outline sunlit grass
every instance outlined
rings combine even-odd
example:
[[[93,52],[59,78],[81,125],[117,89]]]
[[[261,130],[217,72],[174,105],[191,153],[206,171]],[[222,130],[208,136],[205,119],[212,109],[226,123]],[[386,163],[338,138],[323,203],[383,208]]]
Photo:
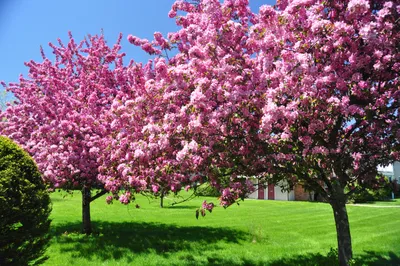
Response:
[[[366,203],[360,203],[363,204],[371,205],[382,206],[396,206],[400,207],[400,199],[392,199],[394,200],[377,201],[370,202]]]
[[[196,220],[195,211],[205,199],[216,202],[214,198],[201,197],[179,205],[169,206],[174,200],[170,197],[165,200],[165,208],[161,209],[158,200],[138,196],[136,203],[127,206],[117,203],[106,205],[104,197],[93,202],[91,214],[95,233],[91,237],[79,234],[81,223],[81,196],[78,191],[73,197],[69,196],[63,197],[64,193],[55,193],[51,196],[53,200],[52,225],[52,241],[47,253],[50,257],[45,265],[326,265],[329,261],[326,255],[331,247],[336,248],[336,235],[331,207],[324,203],[247,200],[240,204],[224,209],[220,207],[214,209],[213,213],[207,213],[206,217]],[[355,257],[359,265],[400,265],[400,208],[371,208],[355,206],[348,206]],[[141,208],[135,207],[137,202]]]

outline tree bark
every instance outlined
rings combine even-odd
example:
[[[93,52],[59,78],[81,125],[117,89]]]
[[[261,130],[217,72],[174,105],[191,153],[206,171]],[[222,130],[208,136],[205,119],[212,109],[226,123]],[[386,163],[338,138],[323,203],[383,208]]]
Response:
[[[337,234],[338,250],[339,266],[348,266],[349,262],[352,257],[352,249],[350,229],[349,221],[346,207],[345,202],[346,204],[346,197],[342,187],[338,189],[336,186],[336,190],[335,197],[330,200],[330,203],[332,207],[334,215]]]
[[[86,234],[86,235],[90,235],[92,232],[91,222],[90,213],[91,192],[91,191],[90,187],[88,187],[84,186],[82,190],[82,232]]]
[[[165,194],[164,195],[164,191],[162,188],[160,196],[160,207],[163,208],[163,202]]]

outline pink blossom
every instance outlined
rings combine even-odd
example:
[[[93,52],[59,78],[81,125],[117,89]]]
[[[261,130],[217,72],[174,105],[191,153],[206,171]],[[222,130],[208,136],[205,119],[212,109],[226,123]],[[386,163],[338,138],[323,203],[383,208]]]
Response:
[[[172,10],[170,11],[169,11],[168,15],[171,19],[172,18],[176,17],[177,14],[176,11]]]
[[[111,204],[113,200],[113,196],[107,196],[106,199],[107,204]]]
[[[159,189],[160,188],[156,185],[152,185],[152,190],[154,193],[158,193]]]
[[[136,149],[134,152],[134,158],[141,158],[146,154],[140,149]]]
[[[365,0],[350,0],[348,3],[347,9],[351,12],[350,13],[354,14],[354,13],[362,15],[369,11],[370,5],[369,6],[369,1]]]
[[[129,197],[124,194],[123,193],[120,197],[119,195],[119,201],[123,204],[128,204],[130,201]]]
[[[139,46],[143,44],[143,41],[137,37],[136,37],[132,35],[128,35],[128,37],[127,38],[130,43],[134,45]]]
[[[205,95],[202,93],[201,88],[196,88],[192,93],[190,97],[192,103],[195,103],[204,102],[206,99]]]
[[[357,152],[358,153],[352,153],[352,156],[355,161],[359,161],[362,157],[362,154]]]
[[[192,47],[189,51],[189,56],[193,58],[197,58],[201,59],[204,58],[204,55],[200,48],[196,46]]]
[[[202,206],[202,208],[211,212],[215,206],[214,205],[211,201],[211,203],[207,203],[207,201],[203,201]]]

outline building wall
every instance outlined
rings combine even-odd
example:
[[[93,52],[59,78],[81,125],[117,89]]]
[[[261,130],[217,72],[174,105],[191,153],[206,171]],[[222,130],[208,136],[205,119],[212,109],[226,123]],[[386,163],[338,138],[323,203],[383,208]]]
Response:
[[[280,186],[275,186],[274,189],[275,196],[275,200],[283,200],[287,201],[294,200],[294,192],[293,190],[289,192],[285,191],[283,193]]]
[[[294,191],[286,192],[287,191],[283,192],[281,191],[281,187],[278,185],[277,184],[274,188],[274,199],[277,200],[286,200],[284,201],[291,200],[295,200],[295,196]],[[253,199],[258,199],[258,190],[254,191],[256,192],[251,193],[248,197],[248,198]],[[268,199],[268,188],[265,188],[264,191],[264,199]],[[256,179],[252,179],[253,184],[257,184],[257,180]]]
[[[394,180],[395,178],[398,182],[399,184],[400,182],[400,162],[396,161],[398,162],[394,162],[393,167],[393,172]]]
[[[254,191],[256,192],[251,193],[248,197],[248,198],[253,199],[258,199],[258,190]]]
[[[294,200],[299,201],[306,201],[310,200],[310,193],[304,189],[301,185],[296,185],[294,188]]]
[[[288,192],[281,192],[281,188],[279,186],[275,186],[274,190],[275,194],[275,200],[290,200],[303,201],[307,201],[311,200],[310,198],[310,194],[309,192],[304,190],[304,188],[300,185],[296,185],[292,191]],[[400,185],[400,162],[394,162],[393,167],[393,173],[382,173],[388,176],[393,176],[393,180],[397,180]],[[258,192],[256,189],[256,191],[249,195],[248,198],[257,199],[258,199]],[[268,199],[268,191],[266,188],[264,192],[265,198],[266,199]],[[257,184],[257,180],[256,179],[252,179],[253,184]]]
[[[294,201],[295,199],[295,197],[294,190],[291,190],[288,194],[288,200],[290,201]]]
[[[252,193],[246,198],[254,199],[258,199],[258,189],[257,189]],[[254,178],[250,178],[251,182],[253,183],[256,188],[257,188],[257,184],[258,180]]]

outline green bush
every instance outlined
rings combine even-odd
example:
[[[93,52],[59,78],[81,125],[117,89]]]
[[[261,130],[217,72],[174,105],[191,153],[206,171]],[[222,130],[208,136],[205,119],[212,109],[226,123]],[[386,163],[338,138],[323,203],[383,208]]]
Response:
[[[221,193],[216,188],[212,186],[208,183],[205,183],[196,188],[196,190],[195,194],[198,196],[202,196],[217,197],[221,196]]]
[[[22,265],[39,264],[45,260],[44,253],[45,249],[48,245],[49,237],[48,233],[50,224],[49,215],[51,211],[50,197],[35,163],[31,157],[16,144],[7,138],[0,136],[0,265]]]
[[[359,187],[355,188],[360,191],[353,194],[349,197],[349,202],[356,203],[364,203],[372,201],[382,201],[390,199],[392,190],[393,190],[392,185],[389,181],[388,181],[386,177],[383,182],[380,184],[379,188],[373,189],[361,189],[361,187]]]
[[[366,189],[358,193],[353,194],[349,197],[349,201],[353,203],[365,203],[370,201],[374,201],[374,197],[370,190]]]

